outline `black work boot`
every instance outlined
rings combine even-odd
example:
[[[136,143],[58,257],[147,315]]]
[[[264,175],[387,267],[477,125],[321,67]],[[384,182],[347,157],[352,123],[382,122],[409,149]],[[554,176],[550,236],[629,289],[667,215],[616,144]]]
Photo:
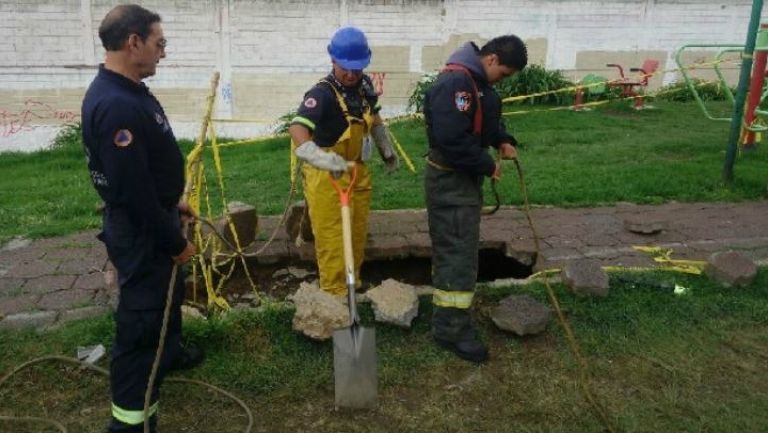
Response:
[[[482,363],[489,359],[488,347],[480,340],[472,323],[469,311],[465,309],[438,307],[434,307],[432,322],[433,328],[433,337],[438,345],[453,352],[462,359],[476,363]]]
[[[169,370],[184,370],[191,369],[199,365],[204,361],[205,355],[202,349],[192,344],[182,347],[178,355],[169,367]]]

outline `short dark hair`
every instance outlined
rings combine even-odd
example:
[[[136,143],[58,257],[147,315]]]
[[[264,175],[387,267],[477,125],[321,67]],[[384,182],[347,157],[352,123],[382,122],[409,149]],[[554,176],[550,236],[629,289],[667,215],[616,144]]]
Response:
[[[128,38],[131,34],[137,34],[144,42],[150,33],[152,24],[161,21],[161,17],[156,13],[150,11],[138,5],[131,4],[117,6],[110,10],[102,21],[99,28],[99,36],[106,51],[117,51],[121,49]]]
[[[528,59],[527,48],[524,42],[518,36],[510,34],[493,38],[480,49],[480,55],[485,56],[495,54],[498,56],[500,64],[514,68],[519,71],[523,69],[528,64]]]

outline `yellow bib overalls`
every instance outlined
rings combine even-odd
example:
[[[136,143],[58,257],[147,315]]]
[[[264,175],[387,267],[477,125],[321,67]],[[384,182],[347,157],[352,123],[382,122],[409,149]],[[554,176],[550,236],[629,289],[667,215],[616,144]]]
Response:
[[[320,288],[335,295],[346,294],[345,271],[343,252],[342,227],[339,198],[329,179],[329,172],[315,168],[308,164],[303,164],[304,192],[309,211],[311,225],[315,241],[315,250],[319,271]],[[362,117],[353,116],[349,111],[343,96],[333,85],[323,80],[334,92],[342,112],[348,122],[348,126],[335,145],[324,149],[329,152],[335,152],[346,160],[357,162],[357,174],[350,201],[355,279],[358,287],[360,283],[360,268],[364,258],[364,251],[368,234],[368,220],[372,188],[370,173],[362,157],[363,140],[372,127],[373,119],[371,108],[363,96],[363,106]],[[341,188],[346,189],[349,185],[351,178],[351,171],[347,171],[338,181]]]

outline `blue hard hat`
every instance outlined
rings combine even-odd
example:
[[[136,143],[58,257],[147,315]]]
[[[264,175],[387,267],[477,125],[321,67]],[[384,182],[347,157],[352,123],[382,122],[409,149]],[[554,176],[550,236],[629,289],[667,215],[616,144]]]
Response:
[[[371,57],[371,52],[365,35],[360,29],[350,26],[340,28],[335,32],[328,47],[328,52],[333,60],[340,66],[345,69],[352,70],[362,70],[369,65]]]

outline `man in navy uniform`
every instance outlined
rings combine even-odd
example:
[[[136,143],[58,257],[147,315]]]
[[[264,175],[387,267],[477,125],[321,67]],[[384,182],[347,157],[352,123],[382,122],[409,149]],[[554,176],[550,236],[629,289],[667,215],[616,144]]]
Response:
[[[487,176],[497,179],[501,176],[500,166],[488,152],[488,147],[495,147],[502,159],[512,159],[516,157],[515,139],[507,133],[501,115],[501,99],[491,85],[523,69],[527,63],[527,50],[522,40],[513,35],[505,35],[491,40],[480,49],[471,41],[450,56],[445,67],[425,97],[424,112],[429,143],[428,164],[425,174],[425,188],[429,228],[432,245],[432,280],[434,287],[432,328],[435,341],[461,358],[474,362],[485,362],[488,358],[488,349],[478,337],[469,313],[473,298],[478,266],[478,251],[483,179]]]
[[[98,238],[105,243],[109,258],[117,270],[119,286],[119,301],[115,315],[116,331],[110,368],[112,416],[108,432],[142,432],[144,398],[152,365],[158,347],[164,309],[173,267],[187,262],[195,253],[195,247],[182,235],[181,220],[195,217],[188,205],[180,201],[184,188],[184,160],[162,107],[141,80],[155,74],[160,59],[165,57],[166,40],[163,35],[160,16],[137,5],[119,5],[107,13],[99,28],[99,35],[107,54],[87,92],[82,107],[83,141],[92,183],[104,202],[103,229]],[[202,361],[202,353],[197,349],[181,347],[181,305],[184,294],[184,275],[179,271],[175,280],[174,295],[163,356],[154,386],[149,414],[152,433],[156,431],[159,386],[168,370],[192,367]]]

